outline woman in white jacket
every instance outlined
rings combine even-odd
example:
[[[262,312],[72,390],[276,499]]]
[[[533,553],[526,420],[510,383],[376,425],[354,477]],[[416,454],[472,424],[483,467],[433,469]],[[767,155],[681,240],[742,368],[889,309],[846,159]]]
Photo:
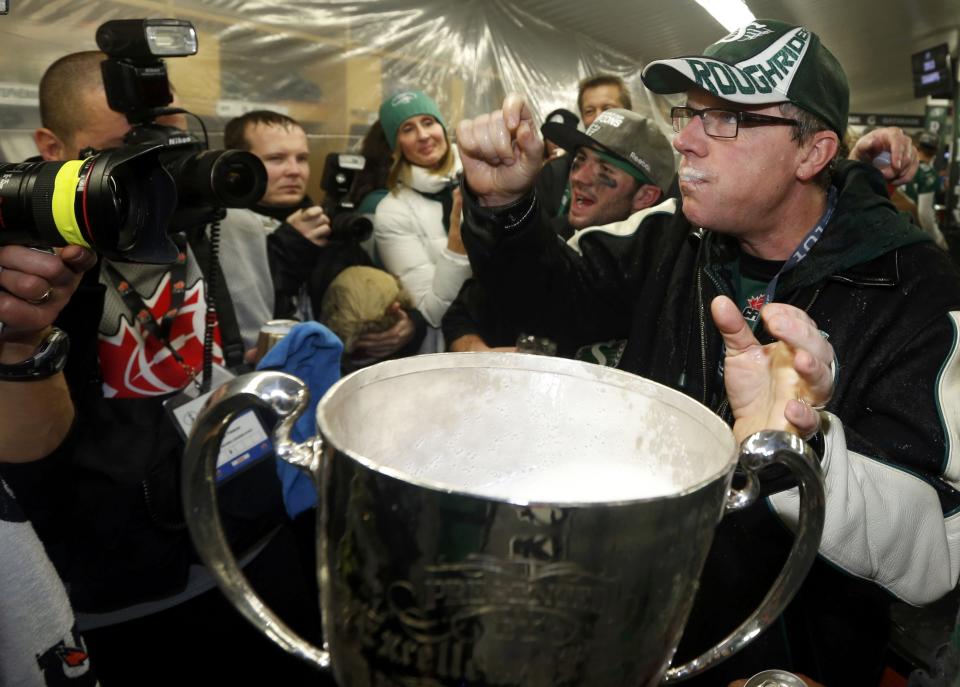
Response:
[[[445,350],[440,327],[442,316],[471,272],[460,232],[460,212],[459,191],[454,191],[460,162],[455,148],[448,139],[445,126],[436,103],[421,91],[397,93],[383,102],[380,109],[380,120],[393,152],[393,163],[388,180],[389,194],[377,205],[374,222],[377,251],[386,270],[398,276],[430,327],[420,352],[433,352]]]

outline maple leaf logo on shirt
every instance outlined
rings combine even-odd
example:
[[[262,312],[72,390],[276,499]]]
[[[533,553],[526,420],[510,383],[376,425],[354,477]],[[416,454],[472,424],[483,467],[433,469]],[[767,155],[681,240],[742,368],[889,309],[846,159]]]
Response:
[[[140,324],[134,324],[128,316],[122,316],[116,334],[109,336],[100,333],[98,349],[102,372],[104,396],[110,398],[144,398],[168,394],[184,388],[194,374],[202,368],[205,313],[204,281],[198,280],[185,294],[183,302],[168,331],[169,347],[147,332],[146,328]],[[158,322],[172,307],[170,274],[162,278],[153,296],[143,301],[150,315]],[[214,330],[213,361],[222,364],[219,329]],[[182,362],[173,355],[171,348],[177,352]]]

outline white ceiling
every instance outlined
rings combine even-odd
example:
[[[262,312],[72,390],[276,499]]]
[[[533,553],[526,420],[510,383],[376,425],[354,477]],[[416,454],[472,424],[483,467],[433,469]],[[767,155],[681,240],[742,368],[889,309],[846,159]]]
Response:
[[[745,0],[757,18],[774,18],[806,26],[817,33],[845,68],[851,87],[851,112],[922,113],[924,101],[913,98],[910,55],[938,43],[947,42],[955,56],[960,28],[960,0]],[[522,5],[524,10],[555,26],[588,35],[641,62],[684,54],[696,54],[725,33],[724,29],[693,0],[581,0],[577,2],[559,2],[555,0],[526,0]]]

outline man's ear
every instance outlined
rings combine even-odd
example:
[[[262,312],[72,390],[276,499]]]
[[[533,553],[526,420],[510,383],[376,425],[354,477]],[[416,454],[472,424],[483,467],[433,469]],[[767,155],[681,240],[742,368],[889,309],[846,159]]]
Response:
[[[632,211],[635,212],[655,205],[660,199],[662,195],[661,189],[654,185],[648,184],[644,184],[639,186],[633,197],[632,206]]]
[[[67,160],[66,147],[59,137],[50,130],[46,128],[38,128],[34,133],[34,139],[38,150],[42,158],[47,161],[52,161]]]
[[[808,181],[812,179],[825,167],[831,162],[836,155],[839,147],[839,143],[836,132],[831,131],[820,131],[813,134],[810,140],[801,149],[802,154],[796,173],[797,178],[802,181]]]

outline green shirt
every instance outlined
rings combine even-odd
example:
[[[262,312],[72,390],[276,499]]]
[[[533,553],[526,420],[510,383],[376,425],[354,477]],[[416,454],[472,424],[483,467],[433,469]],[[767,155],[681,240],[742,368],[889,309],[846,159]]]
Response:
[[[935,192],[938,184],[938,176],[930,163],[920,161],[917,173],[912,181],[905,186],[904,193],[916,203],[920,195]]]

